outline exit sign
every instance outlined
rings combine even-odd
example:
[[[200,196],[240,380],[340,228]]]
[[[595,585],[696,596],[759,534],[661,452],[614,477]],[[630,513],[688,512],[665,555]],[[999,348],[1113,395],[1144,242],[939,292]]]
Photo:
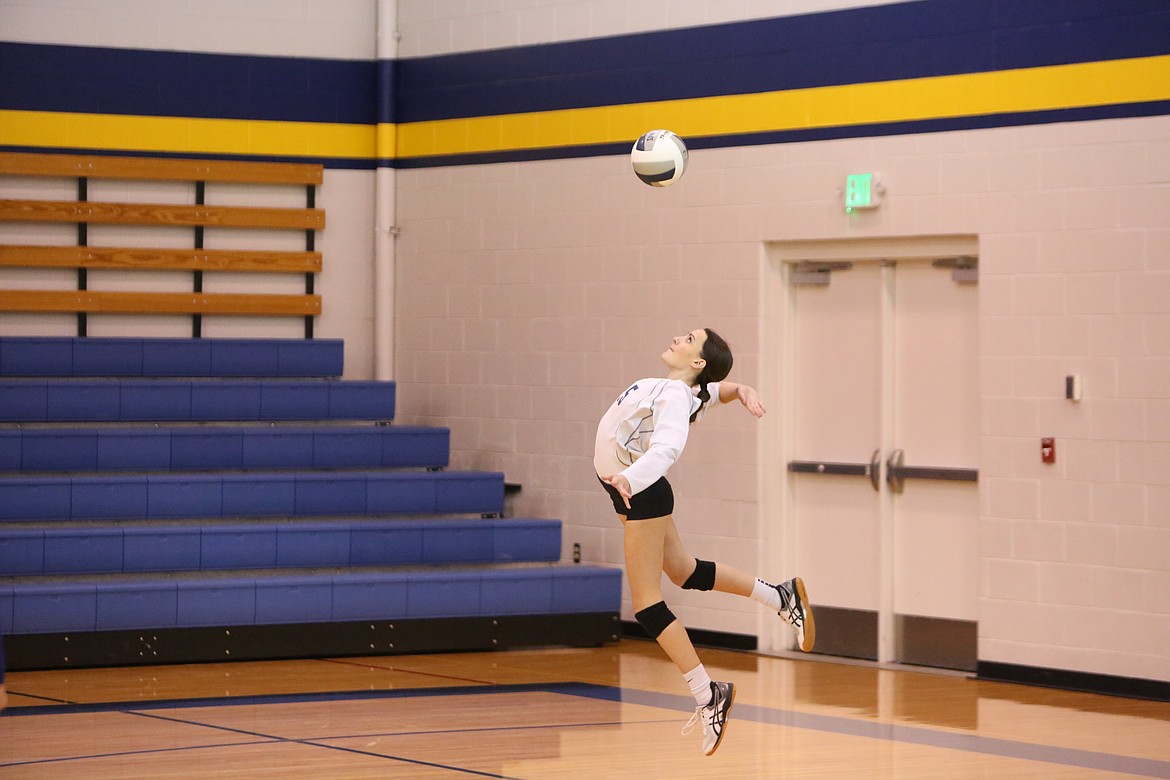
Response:
[[[847,176],[844,192],[846,214],[858,209],[874,209],[881,205],[881,198],[884,188],[873,173],[863,173],[861,174],[851,174]]]

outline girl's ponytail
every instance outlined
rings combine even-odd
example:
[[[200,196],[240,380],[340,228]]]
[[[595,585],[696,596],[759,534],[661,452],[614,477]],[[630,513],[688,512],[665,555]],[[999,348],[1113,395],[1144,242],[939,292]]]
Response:
[[[707,384],[721,381],[729,375],[733,362],[733,356],[729,346],[725,340],[709,328],[704,328],[707,337],[700,354],[707,363],[696,379],[696,384],[699,388],[698,395],[700,406],[690,417],[690,422],[693,423],[711,397]]]

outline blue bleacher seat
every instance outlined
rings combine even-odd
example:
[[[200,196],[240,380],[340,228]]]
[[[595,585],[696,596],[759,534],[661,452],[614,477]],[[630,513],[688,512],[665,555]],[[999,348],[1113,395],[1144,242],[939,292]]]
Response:
[[[176,429],[171,432],[170,467],[177,470],[192,469],[239,469],[244,467],[243,448],[244,432],[240,429],[223,429],[211,427],[200,427],[189,429]]]
[[[333,583],[328,577],[269,577],[258,579],[256,585],[256,624],[311,623],[331,621],[333,612]]]
[[[30,529],[4,529],[0,526],[4,530],[0,534],[0,576],[12,576],[26,574],[43,574],[45,570],[44,543],[44,530],[40,528]]]
[[[144,428],[102,428],[97,431],[97,470],[109,471],[167,469],[172,467],[172,438],[169,431]],[[26,430],[26,439],[33,438],[36,434]]]
[[[21,470],[36,471],[66,471],[70,470],[91,471],[98,468],[98,433],[97,429],[81,430],[66,430],[45,429],[37,431],[35,436],[26,436],[22,442]]]
[[[109,631],[123,629],[158,629],[175,627],[178,622],[178,586],[174,581],[107,582],[96,590],[96,628],[100,631]]]
[[[42,422],[48,419],[48,382],[43,380],[18,380],[0,380],[0,422]]]
[[[309,469],[442,468],[449,461],[449,430],[445,428],[424,428],[408,426],[264,427],[254,425],[166,427],[155,426],[0,429],[0,471],[131,471],[292,468]]]
[[[549,569],[488,571],[483,573],[481,589],[481,609],[484,614],[513,615],[518,614],[551,614],[553,610],[553,572]]]
[[[435,524],[424,525],[422,559],[426,563],[456,563],[489,561],[494,543],[494,524],[469,521],[461,523],[439,526]]]
[[[407,614],[408,584],[411,575],[405,572],[391,573],[346,572],[332,576],[333,621],[358,620],[389,620],[405,618]]]
[[[242,465],[247,468],[289,468],[304,467],[312,462],[313,454],[313,433],[309,430],[281,428],[258,429],[242,439]]]
[[[359,468],[380,465],[382,460],[383,440],[382,430],[391,430],[374,428],[360,430],[342,429],[319,430],[314,433],[312,443],[313,450],[312,465],[318,468]]]
[[[222,510],[225,517],[268,516],[291,516],[295,514],[297,474],[277,474],[245,473],[241,474],[225,474],[222,478]]]
[[[84,379],[0,379],[0,422],[106,422],[344,420],[390,421],[394,415],[395,387],[393,382],[363,382],[343,380],[274,380]]]
[[[231,524],[204,526],[201,536],[201,559],[200,568],[206,570],[242,568],[271,568],[277,565],[277,527],[270,524]]]
[[[179,381],[135,380],[123,380],[110,383],[117,387],[120,393],[120,401],[117,414],[108,418],[109,421],[184,421],[194,419],[193,394],[191,383]]]
[[[228,382],[192,382],[190,386],[191,400],[190,419],[210,421],[257,420],[263,419],[261,415],[261,383],[257,381],[246,381],[241,380]]]
[[[384,523],[376,522],[353,525],[351,532],[351,544],[350,563],[355,566],[385,564],[414,564],[422,561],[423,537],[423,527],[420,523],[400,522]]]
[[[282,382],[268,381],[261,386],[259,419],[268,420],[324,420],[330,418],[330,385],[323,382],[314,382],[294,381]]]
[[[181,579],[177,581],[178,591],[177,625],[183,627],[252,625],[255,621],[255,579],[247,577]]]
[[[350,381],[343,384],[331,384],[329,392],[329,418],[334,419],[355,419],[388,420],[393,418],[395,402],[395,385],[391,382],[367,381]]]
[[[561,523],[540,519],[516,519],[509,522],[495,525],[493,532],[492,560],[499,562],[540,560],[553,561],[560,559],[562,532]]]
[[[0,521],[23,520],[31,521],[68,519],[72,512],[72,490],[62,489],[62,484],[68,482],[68,478],[52,477],[23,477],[19,479],[0,479]]]
[[[69,631],[96,631],[96,598],[97,586],[91,581],[63,583],[35,584],[14,588],[12,633],[55,633]]]
[[[272,343],[265,340],[212,340],[211,365],[211,375],[219,377],[248,376],[279,376],[279,363],[277,350],[272,348]]]
[[[69,495],[71,507],[70,518],[76,520],[138,518],[148,517],[149,497],[147,478],[138,475],[130,477],[108,476],[90,476],[57,478],[61,492]]]
[[[99,338],[73,339],[72,376],[143,376],[143,344],[141,339]]]
[[[66,421],[85,421],[102,422],[120,419],[121,388],[117,383],[100,380],[91,381],[60,380],[48,383],[46,418],[49,422]]]
[[[555,519],[504,519],[504,475],[494,472],[443,470],[450,460],[450,432],[447,428],[387,425],[394,417],[394,382],[341,380],[344,348],[339,340],[1,337],[0,342],[0,556],[0,627],[13,634],[58,635],[63,633],[266,626],[416,619],[432,635],[434,620],[616,612],[621,600],[621,570],[561,565],[561,527]],[[109,662],[105,647],[84,657]]]
[[[177,523],[168,521],[123,525],[97,521],[42,527],[0,526],[0,576],[110,572],[191,571],[200,569],[371,566],[468,563],[557,562],[560,556],[560,522],[546,519],[462,519],[378,520],[333,518],[326,520],[276,522],[257,519],[232,523],[204,520]]]
[[[199,569],[201,562],[201,529],[197,526],[127,526],[124,530],[123,568],[127,572],[178,571]]]
[[[367,476],[363,474],[345,473],[299,473],[297,477],[295,492],[295,514],[302,516],[308,515],[347,514],[365,514],[367,510],[366,493]]]
[[[12,377],[25,376],[72,376],[73,346],[73,339],[60,337],[26,337],[12,338],[0,338],[0,376]]]
[[[350,564],[351,524],[334,521],[321,522],[284,523],[276,527],[276,566],[346,566]]]
[[[86,579],[46,584],[20,582],[0,587],[0,620],[11,614],[10,632],[17,634],[119,629],[222,626],[411,618],[476,617],[616,612],[621,586],[620,570],[586,566],[541,566],[532,568],[387,570],[281,574],[204,576],[186,578]]]
[[[173,475],[169,474],[151,474],[146,477],[147,491],[147,511],[141,516],[155,519],[160,518],[220,517],[223,512],[222,490],[223,486],[222,477],[216,474]]]
[[[553,594],[552,611],[559,613],[586,612],[603,612],[612,611],[615,604],[619,604],[621,597],[621,579],[619,570],[582,566],[576,566],[564,570],[563,576],[556,577],[553,581]]]
[[[12,587],[4,584],[0,582],[0,634],[14,634],[13,607],[13,603],[14,599]]]
[[[186,377],[337,377],[343,374],[343,342],[335,339],[282,339],[87,337],[2,337],[0,341],[0,376],[77,377],[132,377],[155,376]]]
[[[44,574],[63,574],[117,572],[123,571],[123,532],[121,528],[101,528],[70,527],[66,528],[49,528],[44,531]]]
[[[413,571],[407,582],[407,617],[418,618],[459,617],[480,615],[480,571],[455,571],[446,572]]]
[[[143,376],[172,377],[197,376],[201,377],[212,376],[212,362],[211,357],[212,341],[207,339],[145,339],[143,343]]]
[[[23,469],[23,434],[21,430],[9,430],[0,428],[0,471],[18,471]]]

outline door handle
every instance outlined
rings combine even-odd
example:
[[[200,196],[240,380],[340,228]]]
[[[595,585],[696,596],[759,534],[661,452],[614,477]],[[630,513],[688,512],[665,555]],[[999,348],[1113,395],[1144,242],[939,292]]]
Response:
[[[904,464],[904,451],[900,449],[896,449],[890,455],[887,460],[887,472],[886,479],[891,491],[896,494],[901,494],[904,489],[904,484],[902,472],[902,468]]]
[[[905,479],[925,479],[951,481],[978,482],[978,469],[946,467],[924,467],[906,466],[904,462],[904,450],[898,449],[893,451],[887,460],[887,481],[892,492],[899,494],[903,492]]]
[[[869,463],[856,463],[813,461],[790,461],[787,466],[787,470],[792,473],[801,473],[846,476],[867,476],[875,491],[880,491],[880,448],[873,452]]]

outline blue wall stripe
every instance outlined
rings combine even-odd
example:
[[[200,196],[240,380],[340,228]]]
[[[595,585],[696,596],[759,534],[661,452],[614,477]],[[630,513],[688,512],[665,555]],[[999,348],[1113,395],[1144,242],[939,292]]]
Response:
[[[919,0],[882,6],[509,49],[387,61],[356,61],[135,50],[0,42],[0,109],[91,114],[385,125],[447,119],[876,82],[1170,54],[1170,3],[1166,0]],[[805,130],[731,135],[691,140],[694,148],[760,144],[1160,114],[1169,112],[1164,102]],[[623,145],[603,144],[398,159],[357,157],[357,150],[319,150],[319,157],[281,157],[232,149],[206,156],[221,159],[321,162],[331,168],[418,167],[625,153]],[[54,148],[3,146],[6,151],[89,152],[82,137],[48,141]]]
[[[175,52],[0,42],[0,109],[209,118],[274,120],[374,124],[378,113],[377,78],[380,70],[393,79],[394,62],[356,61]]]
[[[408,122],[851,84],[1127,58],[1170,53],[1170,4],[1163,0],[930,0],[841,11],[589,40],[432,57],[398,60],[395,122]]]
[[[921,0],[914,2],[633,35],[393,61],[359,61],[138,50],[0,42],[0,108],[85,113],[356,123],[406,122],[859,83],[1145,56],[1170,53],[1170,4],[1163,0]]]

